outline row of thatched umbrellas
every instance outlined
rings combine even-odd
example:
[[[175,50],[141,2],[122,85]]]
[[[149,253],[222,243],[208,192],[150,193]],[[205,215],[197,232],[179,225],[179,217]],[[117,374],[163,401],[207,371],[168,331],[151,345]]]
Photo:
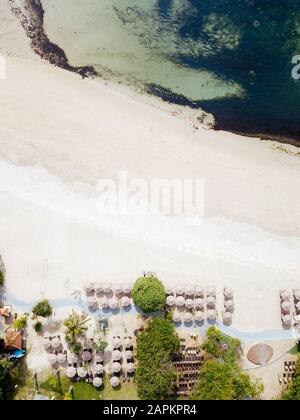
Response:
[[[185,296],[186,298],[190,297],[191,298],[204,298],[205,293],[207,297],[216,297],[216,288],[213,286],[208,286],[206,289],[206,294],[203,287],[197,285],[193,286],[187,285],[179,285],[173,289],[172,287],[166,287],[166,294],[169,296]]]
[[[89,296],[87,300],[88,307],[93,310],[97,310],[99,306],[104,309],[110,309],[114,310],[119,308],[120,307],[126,308],[130,307],[132,303],[130,298],[128,296],[124,296],[119,299],[115,296],[109,299],[107,296],[103,296],[99,299],[98,300],[96,296]]]
[[[88,284],[85,288],[85,292],[87,296],[100,295],[105,294],[109,294],[113,293],[118,296],[122,295],[122,294],[126,295],[130,295],[131,294],[132,286],[128,284],[126,285],[118,284],[114,286],[110,283],[106,282],[108,283],[92,283]]]
[[[295,324],[300,325],[300,289],[294,289],[293,294],[294,302],[292,302],[292,298],[291,295],[288,290],[284,289],[280,290],[281,308],[281,313],[282,321],[283,325],[287,327],[291,327],[292,325],[293,320],[293,316],[291,312],[293,308],[293,303],[295,307],[297,313],[294,318]]]
[[[194,314],[190,312],[185,312],[183,315],[183,321],[186,323],[190,323],[194,320],[198,322],[203,322],[205,318],[204,312],[202,311],[196,311]],[[217,319],[217,313],[215,309],[209,309],[207,312],[207,319],[213,321]],[[182,320],[182,313],[178,312],[179,311],[175,311],[172,315],[172,319],[174,323],[180,323]]]
[[[225,324],[230,324],[232,321],[232,315],[234,311],[233,289],[226,287],[224,289],[223,295],[224,293],[224,303],[223,320]]]

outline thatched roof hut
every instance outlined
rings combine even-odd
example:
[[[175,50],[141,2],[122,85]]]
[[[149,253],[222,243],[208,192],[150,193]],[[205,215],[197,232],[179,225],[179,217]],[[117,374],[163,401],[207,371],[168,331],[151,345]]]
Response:
[[[227,311],[224,311],[223,314],[223,320],[225,324],[231,323],[232,321],[232,313]]]
[[[77,369],[77,373],[80,378],[86,378],[86,377],[88,373],[86,369],[82,367],[80,367]]]
[[[103,354],[99,353],[96,353],[95,356],[95,362],[98,363],[102,363],[104,360],[104,358]]]
[[[61,342],[59,338],[57,337],[56,337],[51,340],[51,344],[52,348],[57,350],[58,349],[61,347]]]
[[[113,373],[119,373],[121,370],[121,364],[118,362],[114,362],[112,365],[112,369]]]
[[[66,373],[67,377],[69,378],[73,378],[75,377],[77,372],[76,373],[76,368],[72,366],[71,366],[67,368]]]
[[[131,339],[127,337],[124,341],[124,345],[125,349],[128,349],[132,348],[133,344],[132,339]]]
[[[181,322],[181,316],[179,312],[175,311],[172,315],[172,319],[174,323],[178,323]]]
[[[176,299],[176,305],[179,307],[183,307],[185,304],[185,298],[182,296],[177,296]]]
[[[95,287],[93,283],[90,283],[85,286],[85,290],[86,296],[92,296],[95,292]]]
[[[99,295],[103,293],[103,283],[98,282],[100,283],[95,283],[94,285],[94,289],[96,294]]]
[[[55,365],[58,361],[57,355],[53,353],[50,353],[48,356],[48,360],[51,365]]]
[[[82,360],[85,362],[90,362],[92,359],[92,355],[90,351],[84,351],[82,355]]]
[[[194,302],[196,310],[197,309],[203,309],[205,305],[205,302],[203,298],[196,298]]]
[[[50,342],[49,338],[44,338],[43,343],[43,345],[46,350],[50,349],[51,345],[51,340]]]
[[[123,285],[123,293],[127,295],[130,295],[132,290],[132,286],[129,284],[125,285]]]
[[[77,354],[73,353],[70,353],[68,358],[69,362],[74,364],[77,363],[79,358]]]
[[[104,283],[103,284],[103,291],[105,294],[109,294],[112,293],[112,284],[108,282]]]
[[[296,301],[300,301],[300,289],[294,289],[293,293],[294,295],[294,297]]]
[[[119,306],[119,302],[117,298],[115,297],[114,297],[110,299],[109,302],[109,308],[112,309],[117,309]]]
[[[233,299],[233,289],[231,288],[225,287],[224,290],[224,296],[226,300],[231,299]]]
[[[95,377],[93,380],[93,386],[97,388],[101,387],[103,383],[102,379],[98,377]]]
[[[209,308],[214,309],[216,306],[216,301],[215,297],[211,296],[208,296],[206,300],[207,306]]]
[[[131,301],[129,297],[127,296],[123,296],[121,299],[120,303],[123,308],[127,308],[131,306]]]
[[[185,289],[184,285],[178,285],[176,288],[176,295],[179,296],[183,296],[185,293]]]
[[[113,348],[115,349],[119,349],[122,345],[121,339],[118,337],[114,337],[113,340]]]
[[[129,373],[134,373],[135,369],[134,364],[132,363],[128,363],[126,367],[126,371]]]
[[[118,350],[114,350],[112,353],[112,357],[113,361],[120,361],[122,357],[122,353]]]
[[[104,366],[101,364],[96,364],[94,368],[94,373],[97,374],[103,374],[104,370]]]
[[[187,285],[185,289],[185,296],[188,297],[194,297],[194,287],[192,286]]]
[[[284,301],[286,300],[290,300],[290,293],[285,289],[284,289],[280,291],[280,295],[282,300]]]
[[[101,307],[104,308],[108,308],[109,306],[109,299],[105,296],[103,296],[100,300],[99,302]]]
[[[119,284],[118,284],[114,286],[114,291],[115,295],[121,295],[123,292],[123,285]]]
[[[292,316],[291,314],[287,314],[282,316],[282,321],[284,326],[290,327],[292,323]]]
[[[228,300],[224,302],[224,304],[226,311],[233,311],[234,309],[234,304],[233,300]]]
[[[189,312],[185,312],[184,315],[184,322],[187,323],[191,323],[193,321],[193,317],[192,313]]]
[[[291,304],[290,301],[286,301],[288,300],[284,301],[281,304],[281,308],[283,313],[290,313],[291,308]]]
[[[133,358],[133,352],[131,350],[127,350],[125,353],[125,356],[126,360],[132,360]]]
[[[211,320],[216,320],[217,318],[217,312],[215,310],[211,309],[207,311],[207,318]]]
[[[96,297],[94,296],[92,296],[88,298],[87,301],[88,308],[92,310],[97,310],[98,306],[98,301]]]
[[[65,363],[67,359],[66,354],[62,353],[59,353],[57,359],[59,364],[63,364]]]

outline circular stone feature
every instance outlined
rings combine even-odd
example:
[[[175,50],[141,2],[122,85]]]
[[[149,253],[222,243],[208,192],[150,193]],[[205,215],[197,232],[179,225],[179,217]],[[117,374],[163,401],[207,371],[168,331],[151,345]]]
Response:
[[[272,357],[274,352],[272,347],[267,344],[261,343],[253,346],[252,346],[248,352],[247,357],[250,362],[256,365],[264,365],[271,360]]]

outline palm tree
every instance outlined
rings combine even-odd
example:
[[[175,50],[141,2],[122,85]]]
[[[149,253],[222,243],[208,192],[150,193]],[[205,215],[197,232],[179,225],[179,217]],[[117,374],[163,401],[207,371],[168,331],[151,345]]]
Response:
[[[90,319],[86,313],[78,314],[73,310],[72,309],[72,314],[64,321],[64,325],[66,328],[66,335],[71,337],[73,342],[76,342],[78,338],[83,337],[84,337],[85,333],[87,329],[86,323],[90,321]]]

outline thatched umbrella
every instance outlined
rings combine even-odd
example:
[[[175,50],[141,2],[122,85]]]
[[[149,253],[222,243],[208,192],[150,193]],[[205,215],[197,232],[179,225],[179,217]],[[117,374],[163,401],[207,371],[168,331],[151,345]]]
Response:
[[[289,313],[291,309],[291,303],[288,301],[283,301],[281,305],[282,312],[285,313]]]
[[[234,309],[234,302],[232,300],[228,300],[224,302],[225,309],[228,311],[233,311]]]
[[[194,289],[194,294],[196,298],[203,298],[204,296],[204,292],[203,287],[199,286],[195,286]]]
[[[294,319],[295,323],[295,324],[299,326],[300,322],[300,315],[295,315]]]
[[[172,319],[174,323],[179,323],[181,320],[181,316],[179,312],[174,312],[172,315]]]
[[[190,312],[186,312],[185,314],[184,312],[184,321],[185,323],[189,323],[193,321],[193,317],[191,313]]]
[[[97,310],[98,306],[98,301],[96,297],[94,296],[92,296],[88,298],[87,302],[88,308],[92,309],[93,310]]]
[[[121,364],[118,362],[114,362],[112,365],[112,371],[115,373],[119,373],[121,370]]]
[[[98,353],[96,353],[95,356],[95,362],[98,363],[102,363],[104,360],[104,358],[102,354]]]
[[[216,301],[215,297],[211,296],[208,296],[206,300],[207,306],[209,308],[210,308],[214,309],[216,305]]]
[[[176,297],[176,305],[180,307],[183,307],[185,304],[185,298],[183,296],[180,296]]]
[[[295,305],[295,306],[298,312],[299,311],[300,313],[300,302],[297,302]]]
[[[174,290],[170,287],[166,287],[165,289],[166,295],[174,295]]]
[[[96,364],[94,368],[94,373],[97,374],[103,374],[104,370],[104,366],[101,364]]]
[[[95,292],[95,288],[93,283],[88,284],[85,288],[85,292],[87,296],[90,296],[94,294]]]
[[[120,384],[120,380],[117,376],[113,376],[110,380],[110,383],[113,388],[115,388],[119,386]]]
[[[78,362],[78,358],[79,359],[77,354],[73,353],[70,353],[69,356],[68,361],[69,359],[69,362],[74,364]]]
[[[126,360],[132,360],[133,356],[133,352],[129,350],[128,350],[125,352],[125,356]]]
[[[217,318],[217,314],[215,310],[208,310],[207,313],[207,318],[211,320],[216,320]]]
[[[130,338],[126,338],[124,341],[124,345],[125,349],[129,349],[132,348],[133,344],[132,340]]]
[[[122,345],[121,339],[118,337],[114,337],[113,340],[113,348],[115,349],[119,349]]]
[[[216,287],[214,286],[208,286],[206,290],[206,294],[207,296],[216,297]]]
[[[61,347],[61,342],[59,338],[58,337],[54,337],[56,338],[52,339],[51,344],[52,348],[57,349]]]
[[[167,305],[171,307],[173,307],[175,305],[176,301],[174,296],[170,295],[169,295],[166,300]]]
[[[67,354],[62,353],[58,354],[58,358],[57,356],[58,362],[59,364],[63,364],[65,363],[67,358],[66,355]]]
[[[194,301],[191,299],[186,299],[185,302],[185,307],[188,309],[193,309],[194,305]]]
[[[298,301],[300,301],[300,289],[295,289],[293,293],[294,293],[294,298]]]
[[[201,311],[196,311],[194,317],[197,322],[202,322],[204,319],[204,313]]]
[[[74,378],[76,375],[76,370],[75,368],[71,366],[72,367],[68,367],[66,371],[66,374],[68,378]]]
[[[200,298],[196,298],[194,302],[196,310],[197,309],[203,309],[205,304],[205,303],[204,299]]]
[[[185,296],[188,297],[194,297],[194,287],[192,286],[188,286],[190,285],[186,286],[185,291]]]
[[[109,306],[109,301],[107,297],[103,296],[100,300],[100,306],[103,308],[108,308]]]
[[[55,365],[57,363],[58,359],[56,354],[52,353],[48,355],[48,360],[51,365]]]
[[[128,363],[126,367],[126,371],[129,373],[134,373],[135,369],[134,364],[132,363]]]
[[[93,380],[93,383],[94,387],[98,388],[101,387],[103,382],[101,378],[97,377],[96,376]]]
[[[112,354],[112,357],[113,361],[120,361],[122,357],[122,353],[118,350],[114,350]]]
[[[86,369],[82,367],[79,367],[77,370],[78,375],[80,378],[84,378],[86,377],[88,373]]]
[[[123,285],[119,284],[115,285],[114,289],[115,295],[121,295],[123,292]]]
[[[131,293],[132,287],[129,283],[128,285],[124,285],[123,288],[123,293],[127,295],[130,295]]]
[[[84,341],[84,347],[87,349],[91,349],[93,348],[94,340],[91,338],[86,338]]]
[[[281,299],[285,301],[286,300],[290,300],[290,293],[285,289],[281,290],[280,293]]]
[[[282,321],[285,326],[291,326],[292,322],[292,315],[288,314],[282,316]]]
[[[92,357],[92,356],[91,352],[87,351],[84,351],[82,355],[82,358],[84,362],[88,362],[91,361]]]
[[[103,283],[96,283],[94,286],[95,293],[98,295],[101,295],[99,294],[103,293]]]
[[[103,292],[106,294],[110,294],[112,291],[112,284],[107,282],[108,283],[104,283],[103,286]]]
[[[176,294],[177,296],[181,296],[184,295],[185,291],[185,287],[182,285],[178,285],[176,288]]]
[[[119,302],[117,298],[113,297],[114,298],[110,299],[109,304],[110,309],[117,309],[119,306]]]
[[[126,308],[131,306],[131,301],[129,297],[128,296],[124,296],[121,298],[121,302],[120,302],[122,307]]]
[[[50,349],[51,345],[51,340],[50,342],[49,338],[44,338],[43,343],[45,349],[47,349],[45,350]]]
[[[230,323],[232,320],[232,313],[227,311],[224,311],[223,314],[223,319],[224,323]]]
[[[224,287],[224,295],[225,299],[227,299],[228,300],[233,298],[233,289],[231,288],[226,287],[225,289]]]

